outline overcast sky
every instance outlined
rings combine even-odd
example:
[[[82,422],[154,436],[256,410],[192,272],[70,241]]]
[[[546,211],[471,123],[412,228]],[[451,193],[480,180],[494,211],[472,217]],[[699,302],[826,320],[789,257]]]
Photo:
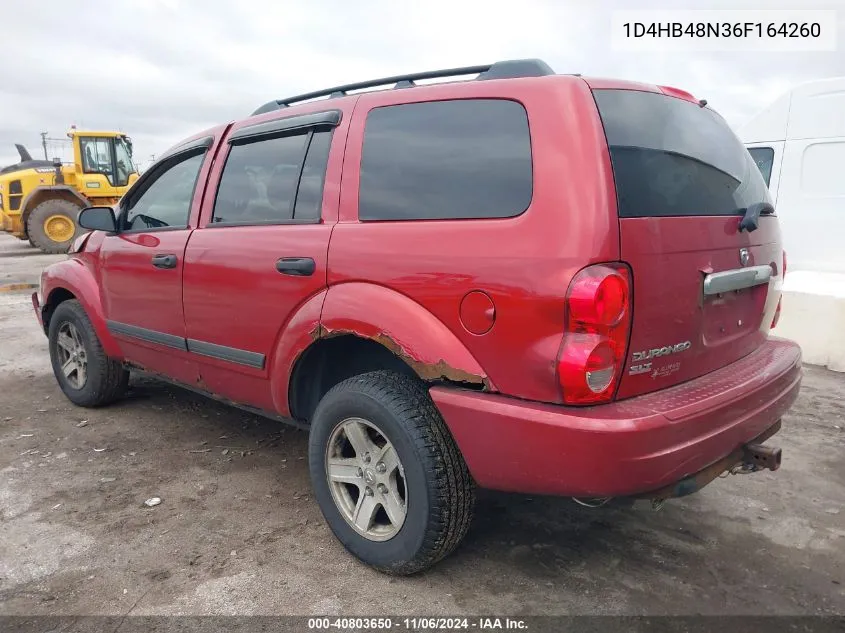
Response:
[[[13,142],[25,143],[34,157],[42,156],[39,132],[48,131],[51,137],[64,137],[69,126],[122,130],[134,139],[136,160],[142,165],[182,138],[211,125],[243,117],[268,100],[353,81],[394,74],[527,57],[541,57],[558,72],[617,77],[681,87],[706,100],[736,127],[794,84],[818,78],[845,75],[845,0],[659,0],[641,2],[618,0],[446,0],[318,0],[287,2],[280,0],[87,0],[77,3],[3,0],[4,27],[0,39],[0,166],[18,161]],[[837,8],[839,25],[837,53],[631,53],[610,50],[610,11],[621,8],[742,8]]]

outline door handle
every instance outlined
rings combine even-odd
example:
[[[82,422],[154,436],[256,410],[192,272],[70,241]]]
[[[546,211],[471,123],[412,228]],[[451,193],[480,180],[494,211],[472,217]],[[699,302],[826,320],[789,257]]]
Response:
[[[170,254],[163,255],[162,254],[152,256],[152,265],[155,267],[165,269],[171,269],[176,267],[177,263],[177,259],[176,255]]]
[[[281,258],[276,263],[276,270],[283,274],[295,276],[309,276],[313,274],[316,268],[315,261],[311,258]]]

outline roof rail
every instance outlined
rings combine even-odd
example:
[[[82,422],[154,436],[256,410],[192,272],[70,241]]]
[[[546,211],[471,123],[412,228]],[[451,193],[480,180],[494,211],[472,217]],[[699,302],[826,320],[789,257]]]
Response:
[[[453,68],[387,77],[339,86],[268,102],[253,112],[252,116],[288,107],[293,104],[321,97],[335,98],[345,96],[351,91],[384,86],[394,84],[394,88],[409,88],[415,85],[414,81],[477,74],[476,80],[502,79],[554,75],[553,69],[540,59],[524,59],[522,60],[507,60],[485,65]]]

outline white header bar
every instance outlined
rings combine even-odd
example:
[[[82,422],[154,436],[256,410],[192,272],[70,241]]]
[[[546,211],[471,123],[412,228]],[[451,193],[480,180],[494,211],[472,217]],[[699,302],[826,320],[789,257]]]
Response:
[[[613,50],[626,51],[678,52],[691,51],[773,51],[788,52],[837,50],[837,15],[835,10],[799,10],[659,10],[613,11],[611,18],[611,42]]]

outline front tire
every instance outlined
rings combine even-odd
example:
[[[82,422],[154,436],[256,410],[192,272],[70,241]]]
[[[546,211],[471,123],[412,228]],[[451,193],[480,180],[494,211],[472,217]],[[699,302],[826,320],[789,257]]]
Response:
[[[63,253],[67,252],[74,239],[80,232],[77,222],[80,207],[66,200],[54,198],[42,202],[33,209],[27,220],[27,234],[31,243],[45,253]]]
[[[79,302],[75,300],[67,300],[58,305],[50,319],[48,336],[52,369],[61,389],[71,402],[82,407],[96,407],[110,403],[122,396],[128,385],[129,373],[120,362],[107,357],[87,315]]]
[[[422,383],[414,378],[388,371],[378,371],[353,377],[335,386],[321,400],[313,417],[309,439],[309,467],[316,499],[329,526],[347,550],[367,564],[385,573],[409,575],[430,567],[453,551],[464,537],[470,525],[474,504],[474,484],[459,449]]]

